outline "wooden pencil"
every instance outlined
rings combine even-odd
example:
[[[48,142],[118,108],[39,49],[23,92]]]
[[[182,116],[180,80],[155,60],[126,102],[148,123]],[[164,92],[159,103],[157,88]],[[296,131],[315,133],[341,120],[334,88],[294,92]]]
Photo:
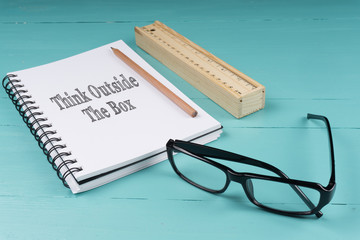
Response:
[[[118,49],[111,47],[111,48],[115,55],[119,58],[140,75],[156,88],[167,97],[177,105],[188,114],[192,117],[198,116],[197,115],[197,111],[188,104],[156,79],[150,74],[137,64],[131,59]]]

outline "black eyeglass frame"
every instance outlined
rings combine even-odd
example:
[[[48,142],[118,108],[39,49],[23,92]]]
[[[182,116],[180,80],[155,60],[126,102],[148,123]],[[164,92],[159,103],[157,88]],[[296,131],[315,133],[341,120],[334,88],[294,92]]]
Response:
[[[324,121],[326,125],[328,133],[330,150],[331,170],[331,175],[327,187],[315,182],[313,182],[291,179],[279,169],[267,163],[251,158],[223,150],[202,145],[184,141],[170,139],[166,145],[168,158],[172,167],[178,176],[187,182],[205,191],[212,193],[222,193],[227,189],[231,181],[239,182],[242,186],[248,199],[257,206],[272,212],[287,215],[298,216],[315,214],[319,218],[323,215],[320,210],[332,200],[336,188],[335,177],[335,161],[332,136],[330,124],[327,118],[324,116],[312,114],[308,114],[307,119],[316,119]],[[258,179],[272,181],[289,184],[304,202],[311,210],[307,211],[285,211],[271,208],[258,202],[253,195],[253,191],[249,179]],[[226,182],[223,188],[218,190],[209,189],[190,180],[179,171],[174,161],[173,154],[174,151],[183,153],[209,164],[219,169],[225,173],[226,177]],[[226,166],[212,160],[207,157],[246,164],[269,170],[280,177],[277,177],[245,172],[237,172]],[[299,187],[304,187],[314,189],[320,193],[320,199],[318,204],[314,205],[306,195]]]

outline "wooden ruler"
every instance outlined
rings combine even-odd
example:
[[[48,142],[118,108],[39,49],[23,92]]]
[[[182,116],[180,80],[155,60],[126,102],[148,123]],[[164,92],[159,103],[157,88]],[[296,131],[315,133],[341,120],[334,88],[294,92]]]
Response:
[[[141,48],[157,59],[195,87],[233,115],[238,118],[240,118],[263,108],[265,104],[265,87],[241,72],[197,45],[159,21],[155,21],[154,23],[143,27],[135,27],[135,32],[136,44]]]

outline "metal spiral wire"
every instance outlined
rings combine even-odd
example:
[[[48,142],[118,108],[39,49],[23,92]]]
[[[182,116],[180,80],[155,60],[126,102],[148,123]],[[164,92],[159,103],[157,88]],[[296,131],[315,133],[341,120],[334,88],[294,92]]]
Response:
[[[52,129],[52,125],[40,110],[36,103],[28,93],[18,76],[14,74],[7,74],[2,81],[2,85],[13,104],[34,137],[42,151],[47,157],[48,162],[52,165],[53,169],[57,172],[57,176],[62,180],[64,186],[69,187],[66,181],[66,178],[71,175],[74,177],[73,173],[82,171],[82,167],[71,167],[71,165],[76,163],[77,159],[68,159],[72,155],[70,151],[65,151],[67,145],[63,144],[60,144],[61,138],[54,136],[57,132]],[[61,160],[62,163],[56,164],[56,160]]]

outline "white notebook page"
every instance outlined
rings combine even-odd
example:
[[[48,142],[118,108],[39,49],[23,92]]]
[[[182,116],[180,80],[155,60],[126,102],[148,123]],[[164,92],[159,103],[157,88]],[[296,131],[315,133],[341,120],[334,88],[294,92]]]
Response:
[[[219,123],[183,94],[157,72],[121,40],[84,53],[62,60],[30,69],[14,72],[22,82],[55,130],[62,141],[67,147],[66,151],[71,151],[72,157],[78,161],[75,166],[82,167],[82,171],[73,173],[76,179],[80,181],[117,168],[153,155],[164,150],[165,145],[169,138],[177,139],[190,140],[214,130],[221,128]],[[134,61],[198,111],[198,116],[192,118],[113,54],[110,47],[118,48]],[[95,109],[101,113],[100,120],[94,113]],[[70,104],[66,104],[66,97]]]

